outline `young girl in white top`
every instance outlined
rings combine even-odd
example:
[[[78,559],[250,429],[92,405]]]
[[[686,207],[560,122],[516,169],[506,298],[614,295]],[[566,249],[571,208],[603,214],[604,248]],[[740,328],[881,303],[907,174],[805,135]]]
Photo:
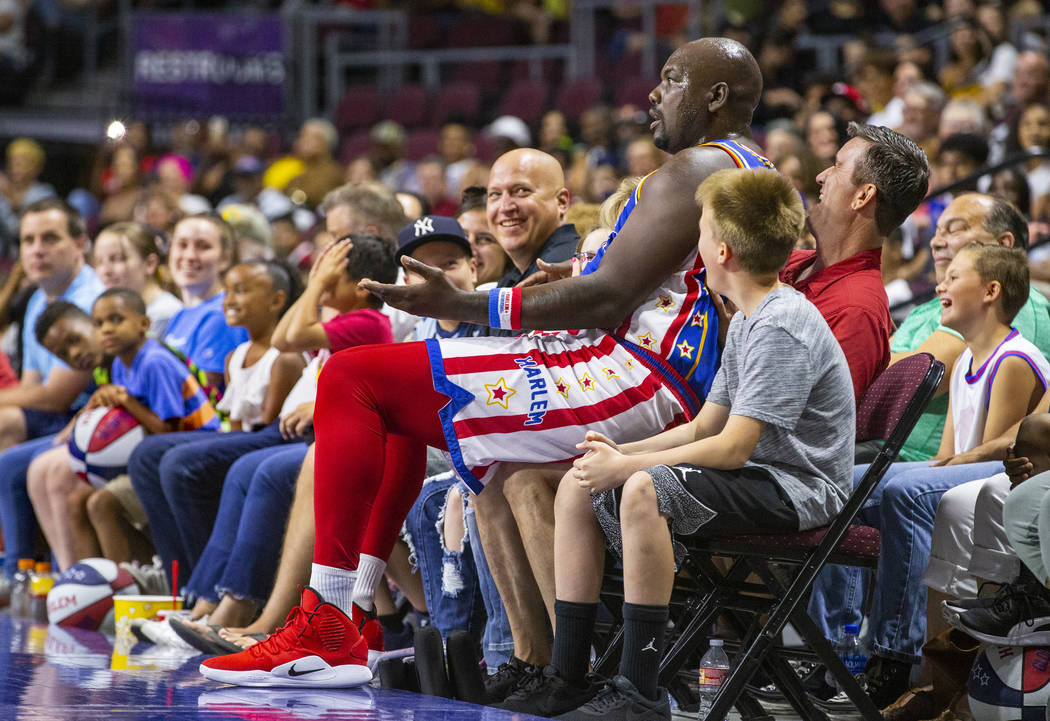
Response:
[[[158,338],[162,337],[170,319],[184,306],[179,299],[161,287],[158,272],[160,257],[153,233],[140,224],[131,222],[119,222],[108,226],[99,233],[94,242],[93,256],[93,266],[106,289],[117,287],[128,288],[137,292],[147,305],[147,315],[151,321],[150,335]]]
[[[1050,365],[1039,350],[1009,325],[1027,299],[1030,291],[1027,258],[1022,250],[1000,246],[972,243],[963,248],[951,262],[944,280],[937,288],[942,307],[942,324],[959,332],[968,345],[954,365],[949,392],[949,410],[937,459],[943,459],[968,451],[986,441],[997,437],[1032,411],[1045,392]]]
[[[285,398],[298,379],[307,361],[303,353],[282,353],[271,345],[271,336],[280,318],[295,299],[301,286],[295,272],[276,261],[249,261],[233,267],[225,276],[226,292],[223,303],[226,322],[231,326],[241,326],[248,331],[251,339],[235,347],[226,360],[226,390],[217,408],[228,414],[232,428],[236,430],[255,430],[273,423],[277,418]]]

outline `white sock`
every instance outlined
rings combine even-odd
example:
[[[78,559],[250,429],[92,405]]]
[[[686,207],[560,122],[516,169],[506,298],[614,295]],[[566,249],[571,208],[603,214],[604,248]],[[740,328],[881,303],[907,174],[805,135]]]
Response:
[[[353,602],[366,611],[373,611],[374,605],[375,589],[382,578],[386,567],[386,562],[378,558],[365,554],[360,554],[357,572],[357,578],[353,588],[352,597]]]
[[[323,600],[333,604],[347,615],[351,616],[351,608],[353,601],[353,592],[358,575],[357,571],[344,569],[313,563],[309,585],[317,591]]]

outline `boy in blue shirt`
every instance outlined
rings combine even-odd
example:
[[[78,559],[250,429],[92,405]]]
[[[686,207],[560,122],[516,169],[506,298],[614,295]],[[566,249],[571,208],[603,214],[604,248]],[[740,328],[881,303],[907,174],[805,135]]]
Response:
[[[68,313],[54,322],[44,335],[44,342],[78,365],[101,354],[113,358],[109,382],[98,387],[85,408],[123,407],[136,418],[146,433],[153,434],[184,430],[219,430],[219,418],[193,374],[171,351],[146,335],[150,324],[142,298],[132,290],[115,288],[102,293],[93,306],[94,344],[85,341],[77,314]],[[125,479],[120,478],[99,489],[81,482],[69,466],[69,450],[64,443],[40,455],[29,468],[29,492],[44,531],[61,566],[82,557],[102,555],[115,561],[148,560],[152,553],[147,538],[140,533],[146,516]],[[65,514],[54,509],[68,508]]]
[[[134,416],[149,434],[193,430],[220,430],[220,420],[197,381],[184,364],[154,339],[147,337],[149,322],[142,299],[136,292],[115,287],[101,294],[93,306],[95,330],[102,351],[114,358],[111,383],[100,387],[88,402],[88,409],[100,406],[123,407]]]

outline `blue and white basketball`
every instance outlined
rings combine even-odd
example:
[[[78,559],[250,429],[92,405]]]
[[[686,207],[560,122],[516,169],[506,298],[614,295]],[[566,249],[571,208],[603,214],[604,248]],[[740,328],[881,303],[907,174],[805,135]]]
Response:
[[[1044,721],[1047,713],[1047,703],[1050,698],[1050,647],[1017,647],[988,645],[973,663],[968,683],[968,692],[971,712],[975,721]]]
[[[101,407],[80,413],[68,440],[71,468],[83,480],[98,488],[126,471],[128,461],[133,450],[145,435],[137,420],[126,409]]]
[[[138,595],[140,590],[129,572],[108,559],[90,558],[75,564],[61,574],[48,594],[47,601],[48,620],[51,624],[94,630],[98,630],[106,616],[113,608],[113,595],[118,594]]]

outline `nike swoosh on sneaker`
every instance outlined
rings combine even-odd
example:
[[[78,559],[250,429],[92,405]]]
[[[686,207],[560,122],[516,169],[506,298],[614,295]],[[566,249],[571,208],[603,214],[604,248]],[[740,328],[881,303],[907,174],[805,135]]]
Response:
[[[296,671],[294,663],[288,670],[287,673],[289,677],[298,677],[313,673],[319,671],[324,670],[320,668],[316,668],[303,671]]]

